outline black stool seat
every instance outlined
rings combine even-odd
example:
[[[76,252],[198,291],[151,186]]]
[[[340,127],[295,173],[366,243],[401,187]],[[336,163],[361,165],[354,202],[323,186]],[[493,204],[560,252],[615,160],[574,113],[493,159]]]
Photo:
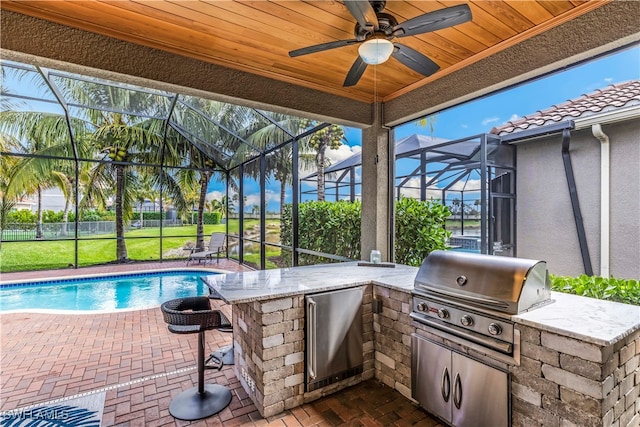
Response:
[[[173,399],[169,407],[170,414],[176,418],[190,421],[205,418],[215,414],[227,407],[231,400],[231,393],[229,389],[217,384],[204,384],[204,332],[208,330],[223,328],[223,317],[229,322],[219,310],[211,310],[208,297],[187,297],[168,301],[160,305],[164,320],[168,325],[168,330],[173,333],[182,334],[199,333],[198,360],[198,386],[184,391]],[[218,369],[222,368],[223,364],[221,362]]]

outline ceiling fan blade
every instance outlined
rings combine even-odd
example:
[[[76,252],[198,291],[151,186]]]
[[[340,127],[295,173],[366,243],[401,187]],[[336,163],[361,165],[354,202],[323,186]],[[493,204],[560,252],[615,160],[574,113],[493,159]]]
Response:
[[[358,56],[349,71],[347,75],[343,84],[344,87],[348,87],[353,86],[357,83],[366,69],[367,65],[360,56]]]
[[[379,26],[378,23],[378,19],[375,11],[368,0],[344,0],[344,4],[357,21],[361,27],[370,31],[374,30],[378,30]]]
[[[394,49],[392,56],[407,67],[427,77],[438,71],[440,67],[433,61],[419,52],[407,46],[396,43],[394,45]]]
[[[396,37],[401,37],[417,35],[438,30],[460,24],[471,20],[472,16],[471,11],[468,5],[464,4],[427,13],[408,20],[396,26],[393,30]]]
[[[350,39],[348,40],[339,40],[311,46],[294,50],[289,52],[289,57],[295,57],[318,52],[332,49],[347,46],[356,43],[361,43],[355,39]]]

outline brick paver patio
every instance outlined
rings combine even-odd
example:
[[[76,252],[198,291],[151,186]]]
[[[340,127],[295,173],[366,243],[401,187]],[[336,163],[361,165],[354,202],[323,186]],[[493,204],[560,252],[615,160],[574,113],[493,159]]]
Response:
[[[169,401],[183,390],[197,385],[196,353],[198,336],[170,334],[158,308],[93,314],[0,313],[0,342],[1,346],[0,369],[0,412],[88,393],[106,392],[102,426],[109,426],[363,426],[440,426],[438,422],[397,392],[373,380],[268,419],[261,417],[235,376],[232,367],[226,366],[221,371],[207,370],[205,376],[206,383],[219,383],[230,388],[233,396],[231,404],[217,415],[191,423],[174,419],[168,412]],[[65,276],[94,273],[184,267],[184,263],[154,263],[98,267],[86,269],[4,274],[1,281]],[[209,330],[206,334],[207,353],[232,342],[232,334]],[[221,260],[220,264],[208,264],[212,268],[237,271],[245,268],[230,260]],[[220,304],[220,308],[231,318],[230,305]]]

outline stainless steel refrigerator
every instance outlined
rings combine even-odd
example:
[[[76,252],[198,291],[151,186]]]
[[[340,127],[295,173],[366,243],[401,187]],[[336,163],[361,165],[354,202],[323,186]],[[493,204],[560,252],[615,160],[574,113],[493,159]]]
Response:
[[[362,308],[364,286],[309,295],[305,296],[306,326],[306,391],[311,391],[356,375],[362,373],[363,359],[363,341]]]

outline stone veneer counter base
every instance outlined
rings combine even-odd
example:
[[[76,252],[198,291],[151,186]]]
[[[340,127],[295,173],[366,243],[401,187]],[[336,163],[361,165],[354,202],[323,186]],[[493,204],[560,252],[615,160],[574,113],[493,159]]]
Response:
[[[411,333],[429,335],[429,331],[411,320],[411,293],[418,268],[398,265],[394,268],[359,267],[356,262],[208,276],[204,281],[227,302],[233,305],[235,373],[263,416],[270,416],[374,377],[411,399]],[[521,336],[521,364],[505,366],[511,376],[512,426],[590,427],[640,427],[640,307],[552,292],[553,303],[512,317]],[[305,392],[304,295],[309,294],[364,285],[363,314],[364,334],[363,344],[364,373],[311,392]],[[379,300],[383,308],[374,314],[372,300]]]

